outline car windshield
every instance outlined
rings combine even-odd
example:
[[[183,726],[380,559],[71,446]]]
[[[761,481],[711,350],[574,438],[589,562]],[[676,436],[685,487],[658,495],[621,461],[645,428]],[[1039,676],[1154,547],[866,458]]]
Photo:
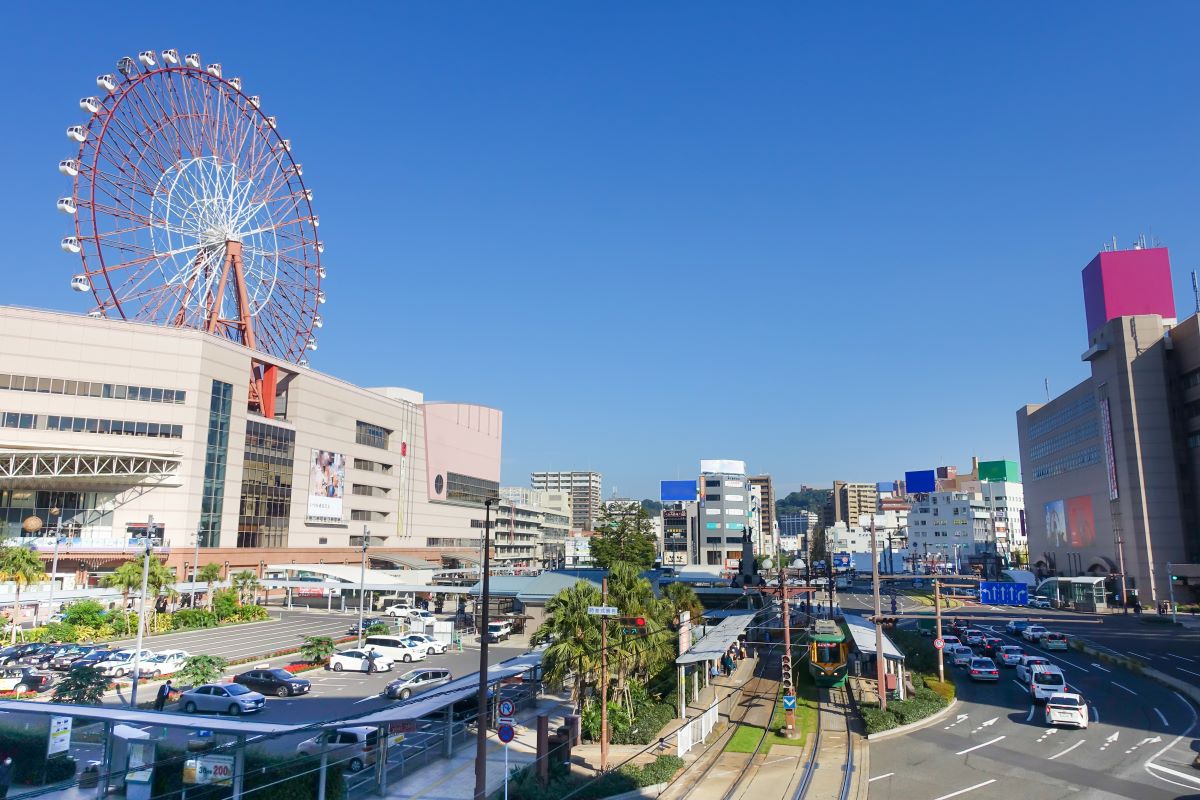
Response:
[[[413,670],[400,675],[396,680],[396,682],[410,682],[418,675],[425,671],[421,670]]]
[[[493,623],[488,625],[488,631],[498,631],[502,629],[502,624],[497,623]]]
[[[988,659],[974,659],[971,663],[971,668],[994,668],[994,664]]]
[[[229,684],[224,687],[230,695],[235,696],[242,695],[250,693],[251,690],[246,687],[239,684]]]
[[[1002,647],[1002,652],[1008,654],[1016,654],[1021,652],[1020,647],[1010,646]]]
[[[1065,696],[1053,696],[1048,700],[1048,705],[1052,707],[1078,708],[1083,704],[1080,698]]]

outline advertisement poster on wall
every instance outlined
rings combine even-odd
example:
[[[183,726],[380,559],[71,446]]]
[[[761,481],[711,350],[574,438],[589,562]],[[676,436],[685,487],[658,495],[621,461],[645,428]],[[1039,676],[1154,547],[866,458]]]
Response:
[[[345,482],[345,456],[335,452],[313,449],[310,464],[310,477],[307,516],[311,518],[341,519]]]
[[[1095,539],[1095,524],[1092,497],[1089,495],[1070,498],[1066,501],[1068,544],[1073,548],[1081,548],[1091,546]]]
[[[1066,540],[1066,514],[1064,501],[1056,500],[1045,504],[1046,535],[1050,547],[1062,547]]]

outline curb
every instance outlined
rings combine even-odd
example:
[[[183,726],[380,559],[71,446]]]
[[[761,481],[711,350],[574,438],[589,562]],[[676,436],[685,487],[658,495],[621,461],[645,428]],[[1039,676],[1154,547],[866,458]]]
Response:
[[[949,713],[959,701],[956,696],[947,706],[934,714],[921,720],[901,726],[865,736],[867,740],[871,742],[914,731],[928,726],[938,721]]]
[[[658,797],[671,783],[664,782],[636,789],[620,794],[607,797],[603,800],[640,800],[644,798]]]

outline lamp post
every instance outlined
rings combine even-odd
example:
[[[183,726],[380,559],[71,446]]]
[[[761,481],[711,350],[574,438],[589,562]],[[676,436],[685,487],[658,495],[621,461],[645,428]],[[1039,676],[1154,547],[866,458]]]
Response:
[[[51,615],[54,613],[54,598],[59,552],[59,547],[63,540],[61,533],[61,516],[56,524],[55,538],[50,579],[50,590],[47,605],[48,610]],[[38,620],[35,615],[34,627],[38,626]]]
[[[195,550],[194,559],[192,565],[192,584],[190,602],[190,607],[194,609],[196,601],[196,588],[198,569],[198,562],[201,534],[203,530],[203,523],[198,523],[195,536]]]
[[[477,699],[477,745],[476,750],[474,800],[486,800],[487,712],[487,695],[488,649],[487,632],[488,610],[490,605],[489,560],[488,538],[490,531],[490,514],[492,505],[499,502],[499,498],[488,498],[484,500],[485,510],[485,524],[483,532],[481,568],[481,601],[483,612],[483,625],[480,629],[479,614],[476,614],[476,628],[481,631],[480,643],[479,681]]]
[[[140,676],[140,665],[145,623],[145,609],[147,598],[149,564],[153,549],[153,537],[154,527],[153,516],[149,516],[144,543],[144,549],[143,570],[136,647],[134,655],[132,674],[132,683],[130,695],[130,708],[136,708],[138,687]]]
[[[358,635],[357,646],[361,649],[363,642],[364,603],[365,597],[365,573],[367,561],[367,555],[369,544],[368,528],[364,523],[363,530],[363,539],[361,549],[360,590],[358,621]]]

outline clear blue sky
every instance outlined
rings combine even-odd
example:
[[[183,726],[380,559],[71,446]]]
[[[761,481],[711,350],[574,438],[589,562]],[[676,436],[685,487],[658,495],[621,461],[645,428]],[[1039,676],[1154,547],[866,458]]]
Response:
[[[532,469],[598,469],[623,495],[656,496],[658,479],[694,476],[700,458],[740,458],[774,475],[779,492],[835,479],[882,480],[935,464],[1017,456],[1014,413],[1020,405],[1066,389],[1086,375],[1078,356],[1086,347],[1079,271],[1106,238],[1154,234],[1171,247],[1181,316],[1193,311],[1188,272],[1200,259],[1197,177],[1200,5],[1181,3],[867,4],[727,3],[394,3],[216,3],[143,5],[47,4],[9,8],[1,36],[7,65],[0,228],[5,243],[3,303],[84,311],[66,285],[75,265],[56,245],[68,228],[53,202],[67,187],[54,165],[71,152],[63,130],[81,118],[77,102],[120,57],[146,48],[197,51],[243,79],[292,140],[321,217],[331,296],[314,366],[363,385],[411,385],[432,398],[480,402],[505,411],[504,482],[525,485]]]

